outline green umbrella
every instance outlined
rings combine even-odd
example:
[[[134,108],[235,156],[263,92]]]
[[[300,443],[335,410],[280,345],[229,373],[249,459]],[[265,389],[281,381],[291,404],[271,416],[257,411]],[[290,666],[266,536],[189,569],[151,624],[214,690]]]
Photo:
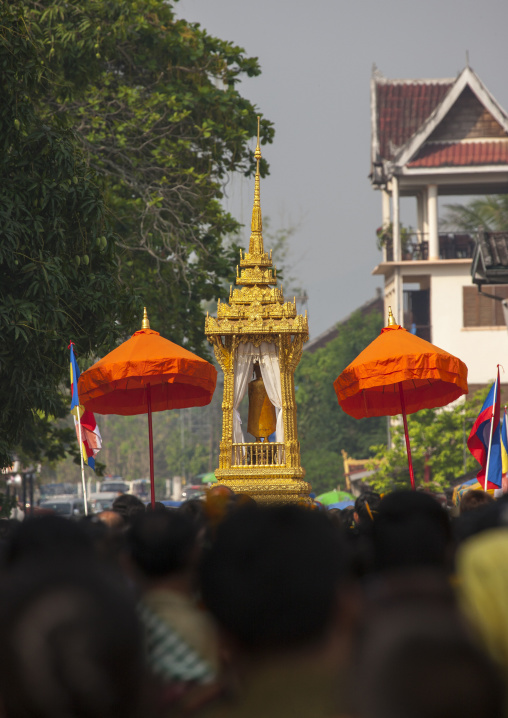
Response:
[[[201,482],[204,483],[216,483],[217,481],[214,472],[208,472],[210,473],[203,474],[201,477]]]
[[[335,489],[322,494],[316,497],[316,501],[318,501],[325,506],[343,501],[355,499],[349,492],[342,491]]]

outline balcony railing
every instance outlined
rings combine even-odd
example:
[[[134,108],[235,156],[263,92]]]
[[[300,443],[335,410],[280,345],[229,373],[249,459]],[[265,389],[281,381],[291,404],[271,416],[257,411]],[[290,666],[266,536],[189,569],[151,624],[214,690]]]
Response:
[[[278,466],[285,465],[285,444],[274,442],[257,442],[255,443],[234,443],[232,450],[232,468],[251,466]]]
[[[474,237],[469,234],[461,233],[448,233],[439,235],[439,259],[459,259],[472,258],[476,242]],[[428,235],[414,233],[405,236],[402,248],[402,261],[409,261],[428,260]],[[386,244],[386,261],[393,262],[393,244],[392,240],[388,240]]]

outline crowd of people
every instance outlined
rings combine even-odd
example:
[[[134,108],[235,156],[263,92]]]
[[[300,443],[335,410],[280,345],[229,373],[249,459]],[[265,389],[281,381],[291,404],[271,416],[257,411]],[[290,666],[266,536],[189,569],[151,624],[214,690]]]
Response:
[[[463,497],[460,516],[454,517],[428,492],[397,491],[383,496],[368,491],[357,498],[353,511],[325,510],[304,505],[264,506],[220,486],[209,489],[205,501],[191,500],[171,509],[158,504],[152,509],[131,495],[118,496],[111,510],[76,521],[47,516],[0,522],[0,707],[2,718],[169,718],[173,716],[263,718],[498,718],[506,715],[508,678],[508,497],[493,501],[487,493],[471,492]]]

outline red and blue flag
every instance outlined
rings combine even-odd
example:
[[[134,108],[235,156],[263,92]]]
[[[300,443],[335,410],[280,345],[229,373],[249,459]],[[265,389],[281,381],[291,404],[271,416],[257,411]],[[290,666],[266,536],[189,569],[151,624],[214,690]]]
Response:
[[[507,410],[505,405],[504,412],[504,416],[502,428],[501,433],[501,446],[502,468],[502,484],[503,492],[506,493],[508,492],[508,435],[507,414]]]
[[[73,348],[73,344],[71,341],[70,348],[70,376],[72,396],[71,403],[71,412],[74,416],[77,438],[79,443],[81,438],[81,450],[84,462],[93,469],[95,470],[95,457],[101,448],[102,444],[102,438],[93,413],[87,410],[79,403],[78,390],[78,381],[80,373],[74,353]]]
[[[477,480],[484,489],[493,489],[500,488],[502,484],[502,466],[500,420],[500,380],[498,367],[497,379],[493,384],[478,416],[473,426],[467,442],[469,450],[480,464],[481,468],[477,475]]]

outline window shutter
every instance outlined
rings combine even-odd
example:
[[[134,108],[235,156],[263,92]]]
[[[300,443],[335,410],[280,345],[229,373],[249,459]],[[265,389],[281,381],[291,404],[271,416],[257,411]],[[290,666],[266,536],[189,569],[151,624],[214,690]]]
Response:
[[[487,293],[500,298],[499,300],[479,293],[476,286],[469,286],[463,287],[463,327],[470,327],[504,326],[505,322],[502,304],[500,299],[508,299],[508,285],[486,285],[485,290]]]
[[[463,327],[470,327],[479,326],[478,322],[479,318],[478,313],[478,292],[476,287],[467,286],[463,288]]]

